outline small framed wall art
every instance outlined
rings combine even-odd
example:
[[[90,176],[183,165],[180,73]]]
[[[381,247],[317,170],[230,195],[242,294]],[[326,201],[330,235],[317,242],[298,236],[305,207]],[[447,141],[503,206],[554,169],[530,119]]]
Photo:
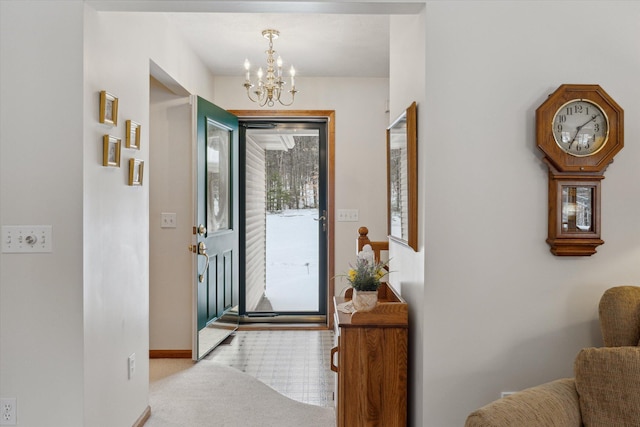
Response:
[[[112,167],[120,167],[121,143],[120,139],[110,135],[104,135],[103,140],[103,166]]]
[[[100,123],[108,124],[113,126],[117,126],[118,112],[118,98],[111,94],[105,91],[100,91],[100,98],[99,119]]]
[[[140,149],[141,125],[137,122],[130,120],[126,120],[126,148],[136,149],[138,150]]]
[[[144,161],[139,159],[131,158],[129,161],[129,186],[141,186],[143,182]]]

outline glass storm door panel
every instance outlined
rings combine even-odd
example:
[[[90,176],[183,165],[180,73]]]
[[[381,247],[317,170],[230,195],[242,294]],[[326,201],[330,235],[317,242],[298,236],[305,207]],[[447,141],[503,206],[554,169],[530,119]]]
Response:
[[[246,262],[244,294],[244,311],[251,316],[300,315],[326,315],[327,272],[326,239],[326,191],[327,185],[326,162],[326,123],[270,122],[268,126],[262,121],[254,127],[247,121],[243,144],[245,181],[244,185],[245,245]]]
[[[196,187],[197,191],[196,222],[194,229],[197,236],[198,256],[196,279],[196,325],[197,359],[201,358],[237,328],[238,321],[239,285],[239,269],[238,260],[239,252],[238,159],[238,121],[237,117],[203,99],[197,97],[197,174]]]

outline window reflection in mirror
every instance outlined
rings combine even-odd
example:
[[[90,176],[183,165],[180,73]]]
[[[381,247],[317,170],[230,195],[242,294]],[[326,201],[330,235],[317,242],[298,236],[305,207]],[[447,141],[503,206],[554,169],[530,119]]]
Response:
[[[407,162],[406,112],[394,124],[389,130],[389,163],[390,185],[389,191],[390,203],[390,234],[408,242],[408,207]]]
[[[388,232],[390,238],[417,250],[417,124],[416,104],[415,102],[396,119],[387,130],[387,166],[388,188]]]

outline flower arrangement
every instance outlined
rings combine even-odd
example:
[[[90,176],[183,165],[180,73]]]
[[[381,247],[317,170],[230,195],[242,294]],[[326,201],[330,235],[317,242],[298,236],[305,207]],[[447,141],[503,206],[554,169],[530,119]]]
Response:
[[[386,267],[387,263],[376,262],[370,259],[358,257],[355,264],[349,269],[346,276],[352,287],[358,291],[376,291],[380,285],[382,279],[388,272],[385,267]]]

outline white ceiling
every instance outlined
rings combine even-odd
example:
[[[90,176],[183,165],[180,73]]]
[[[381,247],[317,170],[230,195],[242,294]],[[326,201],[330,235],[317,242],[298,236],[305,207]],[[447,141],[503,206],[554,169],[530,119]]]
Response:
[[[274,48],[284,61],[285,77],[291,65],[295,66],[297,77],[389,77],[389,14],[311,14],[222,13],[166,13],[168,19],[178,30],[214,75],[244,76],[243,62],[247,57],[252,65],[253,74],[259,65],[266,69],[266,51],[269,41],[262,36],[262,30],[270,28],[280,31],[280,37],[274,41]]]
[[[194,0],[83,0],[97,10],[105,12],[138,12],[164,13],[215,75],[231,76],[244,75],[243,63],[246,57],[255,65],[265,64],[268,41],[262,37],[262,31],[269,28],[280,30],[280,36],[274,43],[274,48],[283,59],[285,71],[294,65],[299,77],[389,77],[389,16],[396,14],[416,14],[425,8],[425,0]]]

